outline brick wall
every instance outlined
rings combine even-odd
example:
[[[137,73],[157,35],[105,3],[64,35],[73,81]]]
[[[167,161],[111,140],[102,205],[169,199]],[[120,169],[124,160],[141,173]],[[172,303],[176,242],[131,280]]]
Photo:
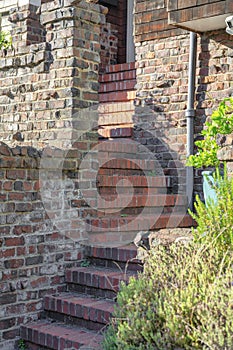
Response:
[[[100,42],[101,28],[108,28],[105,19],[105,9],[99,5],[73,0],[66,0],[62,8],[60,2],[46,1],[39,10],[32,6],[21,7],[11,14],[13,50],[1,53],[0,72],[0,138],[2,142],[0,148],[0,199],[1,203],[0,224],[0,272],[1,296],[0,347],[8,350],[13,348],[13,339],[18,333],[18,325],[32,318],[37,318],[41,305],[42,296],[49,291],[57,291],[63,288],[63,269],[81,257],[79,240],[85,238],[84,219],[92,219],[94,213],[82,196],[78,181],[79,175],[87,198],[94,203],[96,194],[92,187],[93,174],[98,167],[94,154],[88,171],[84,166],[81,172],[77,172],[80,162],[96,141],[97,114],[94,108],[88,109],[98,102],[98,75],[101,51]],[[128,87],[121,80],[121,65],[109,69],[107,74],[120,78],[103,86],[101,91],[106,107],[101,117],[104,126],[108,111],[112,109],[117,124],[130,126],[130,135],[113,134],[108,136],[132,136],[157,158],[166,175],[170,175],[172,181],[168,189],[174,193],[185,191],[186,125],[185,115],[188,82],[189,36],[186,31],[168,26],[165,1],[137,1],[135,11],[136,70],[137,86],[136,98],[133,89],[135,82],[135,72],[131,64],[126,70],[134,72]],[[198,46],[195,131],[199,132],[205,119],[209,116],[221,98],[232,94],[233,42],[231,37],[222,30],[209,32],[198,36]],[[114,94],[116,104],[110,102],[111,92],[123,86],[126,92]],[[194,191],[200,191],[200,181],[197,177]],[[118,104],[126,96],[130,103]]]
[[[100,57],[101,60],[99,68],[99,73],[105,73],[107,65],[108,66],[117,64],[118,58],[118,42],[117,31],[113,29],[111,23],[107,22],[101,26],[100,41],[101,48]]]
[[[108,25],[108,31],[112,32],[113,36],[116,36],[117,40],[117,51],[115,55],[114,56],[114,62],[110,60],[110,64],[125,63],[126,61],[126,33],[127,11],[127,2],[124,0],[118,0],[118,2],[117,6],[114,6],[107,4],[103,1],[104,6],[107,6],[108,10],[108,12],[106,18]],[[104,55],[109,55],[107,50]],[[111,52],[111,47],[109,47],[109,48]],[[101,1],[98,2],[102,3]]]
[[[149,0],[151,1],[143,0],[136,0],[135,5],[135,39],[136,43],[138,43],[150,40],[168,37],[181,34],[183,30],[175,28],[169,25],[168,24],[167,0]]]
[[[19,335],[19,325],[38,318],[38,314],[42,308],[42,300],[44,295],[48,293],[54,293],[65,290],[64,277],[64,268],[73,265],[82,258],[79,240],[71,239],[55,225],[55,222],[45,209],[42,195],[39,191],[41,184],[39,178],[41,152],[31,147],[19,147],[11,148],[0,142],[0,154],[1,158],[0,167],[0,205],[1,209],[0,218],[0,302],[1,306],[0,315],[0,349],[13,349],[14,338]]]
[[[64,290],[64,269],[77,263],[82,257],[80,242],[86,239],[85,218],[91,216],[92,212],[82,195],[80,184],[85,188],[85,197],[90,203],[95,200],[96,192],[92,190],[92,173],[84,168],[78,172],[80,162],[92,146],[96,143],[97,133],[93,128],[97,123],[97,113],[94,106],[98,101],[98,74],[100,59],[100,26],[105,24],[104,8],[82,1],[66,0],[63,8],[60,1],[47,1],[39,8],[29,5],[17,9],[11,13],[13,49],[6,52],[1,52],[0,73],[1,84],[0,89],[0,220],[0,305],[0,349],[9,350],[14,348],[15,337],[19,334],[19,325],[37,317],[42,307],[42,297],[47,293]],[[93,151],[91,167],[96,167]]]
[[[0,77],[1,81],[0,94],[0,138],[10,144],[14,143],[39,147],[49,143],[59,147],[66,144],[72,138],[72,130],[76,112],[81,108],[87,107],[98,102],[98,73],[100,58],[100,23],[106,23],[104,14],[96,11],[104,10],[98,5],[88,4],[83,1],[77,6],[72,5],[73,1],[66,1],[66,8],[60,8],[60,3],[47,2],[41,6],[41,15],[38,14],[37,8],[31,5],[25,6],[12,13],[10,19],[12,23],[13,50],[9,50],[6,55],[2,52],[0,61]]]
[[[9,21],[8,22],[9,13],[10,9],[16,7],[18,2],[18,0],[0,0],[0,18],[1,29],[4,31],[8,31],[11,29],[11,25]]]
[[[158,158],[165,172],[171,175],[173,179],[173,191],[185,191],[185,181],[186,137],[186,127],[185,112],[187,105],[189,46],[189,33],[179,29],[169,29],[167,22],[167,15],[164,1],[138,1],[136,3],[136,56],[137,90],[135,103],[136,107],[134,121],[136,127],[135,138],[147,146]],[[233,59],[232,61],[233,38],[223,30],[211,31],[198,36],[197,74],[195,104],[196,109],[195,126],[196,138],[201,130],[204,121],[212,112],[222,98],[231,95],[233,91],[232,81]],[[195,192],[201,192],[200,170],[196,170]]]

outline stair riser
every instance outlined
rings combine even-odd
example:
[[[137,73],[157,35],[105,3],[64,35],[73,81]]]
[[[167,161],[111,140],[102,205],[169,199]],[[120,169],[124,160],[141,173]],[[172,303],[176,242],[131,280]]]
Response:
[[[107,316],[107,320],[106,321],[104,320],[104,316],[103,314],[102,317],[98,316],[97,319],[101,319],[99,320],[104,321],[103,323],[91,321],[92,320],[87,320],[80,318],[78,318],[56,312],[50,311],[46,311],[45,314],[48,318],[55,320],[59,322],[62,322],[69,325],[76,325],[79,327],[85,328],[90,330],[97,331],[103,330],[106,326],[106,325],[110,320],[110,315],[106,315],[105,316]]]
[[[125,207],[122,203],[122,206],[118,208],[114,208],[109,205],[109,209],[104,209],[100,210],[95,213],[96,217],[101,218],[109,218],[113,217],[118,218],[122,216],[120,215],[139,216],[142,211],[148,215],[163,214],[167,214],[175,212],[176,213],[185,213],[186,211],[186,207],[184,206],[164,206],[158,207],[160,206],[142,207],[144,206],[138,207]]]
[[[122,281],[128,282],[130,276],[125,274],[120,271],[116,271],[106,270],[104,274],[99,271],[95,272],[95,271],[91,272],[89,271],[74,269],[76,270],[66,271],[66,282],[71,283],[82,285],[92,288],[92,287],[97,289],[113,291],[117,293],[119,291],[120,287]]]
[[[50,343],[53,345],[50,347],[44,346],[30,342],[26,342],[25,345],[27,345],[27,348],[25,349],[34,350],[66,350],[72,348],[72,350],[74,349],[78,349],[77,350],[81,348],[82,344],[78,343],[79,342],[74,343],[70,341],[63,341],[63,339],[60,340],[60,339],[53,337],[53,338],[51,337]]]
[[[98,191],[100,196],[107,199],[110,197],[108,196],[118,196],[118,193],[122,193],[126,195],[129,194],[129,196],[132,192],[131,188],[118,186],[117,185],[117,190],[115,185],[115,187],[109,187],[111,186],[107,187],[98,187]],[[133,186],[133,194],[136,195],[146,195],[147,197],[148,191],[148,187],[137,187]],[[156,194],[160,195],[167,194],[167,188],[165,187],[153,187],[152,192],[153,190],[153,194]]]
[[[106,268],[117,268],[124,273],[128,271],[138,272],[143,270],[143,267],[141,261],[137,259],[137,247],[133,244],[132,244],[126,248],[122,247],[118,248],[111,247],[107,248],[86,246],[84,254],[86,258],[92,265],[101,267]]]
[[[182,227],[190,227],[194,225],[194,221],[188,216],[184,215],[184,211],[180,213],[176,211],[170,215],[164,213],[156,217],[156,213],[153,215],[144,215],[145,213],[144,211],[142,215],[137,217],[127,216],[119,218],[115,217],[109,218],[110,217],[87,220],[87,231],[91,233],[103,233],[108,236],[108,232],[115,233],[122,236],[121,232],[127,230],[128,234],[131,232],[145,231],[169,228]]]
[[[139,263],[132,263],[116,262],[110,260],[106,260],[99,258],[93,258],[89,259],[91,264],[95,266],[98,266],[106,268],[114,268],[118,267],[122,272],[132,271],[136,272],[140,272],[144,269],[143,268]]]
[[[112,247],[106,248],[105,247],[85,246],[85,252],[84,254],[86,258],[98,258],[108,260],[112,260],[117,262],[121,262],[128,263],[131,259],[133,263],[138,264],[140,263],[140,261],[136,259],[137,255],[137,250],[136,246],[133,244],[127,247],[116,248]]]
[[[133,91],[136,84],[136,79],[131,79],[133,80],[127,80],[115,82],[111,82],[104,84],[101,85],[100,90],[99,92],[103,94],[106,93],[120,91]]]
[[[89,334],[84,335],[83,331],[77,331],[75,338],[75,340],[70,340],[67,335],[65,329],[63,330],[63,334],[58,330],[51,334],[48,333],[46,329],[45,330],[41,329],[40,330],[31,328],[26,326],[21,326],[21,336],[23,339],[27,339],[28,344],[37,344],[38,347],[36,347],[32,350],[43,350],[47,349],[56,350],[63,350],[72,348],[73,349],[80,349],[86,343],[86,348],[91,347],[93,343],[93,349],[100,350],[103,348],[99,345],[102,340],[102,336],[100,334],[96,335],[96,341],[91,337],[89,341]],[[29,350],[33,348],[28,347]],[[82,339],[80,341],[77,339]],[[73,334],[74,337],[74,331]]]
[[[103,196],[97,200],[97,205],[98,209],[107,209],[105,210],[111,209],[132,208],[136,209],[137,208],[152,207],[150,208],[163,207],[184,207],[188,204],[185,196],[181,196],[177,197],[172,195],[153,195],[149,194],[143,195],[135,195],[137,194],[130,195],[126,195],[122,193],[117,196],[115,195],[109,195]]]
[[[100,74],[99,80],[100,84],[104,86],[105,85],[112,82],[117,81],[117,82],[122,81],[128,80],[130,81],[136,78],[136,70],[134,69],[130,69],[123,72],[119,72],[113,73],[115,72],[108,73],[101,75]]]
[[[134,167],[132,170],[132,167],[131,162],[127,165],[126,163],[125,167],[120,168],[120,162],[118,168],[114,168],[114,165],[110,164],[108,166],[105,162],[105,166],[102,166],[98,171],[98,176],[103,176],[99,183],[101,187],[105,187],[114,186],[114,183],[106,184],[106,181],[112,181],[108,178],[111,178],[113,179],[114,182],[116,177],[124,177],[127,181],[127,177],[134,187],[147,187],[149,186],[154,188],[167,187],[171,187],[171,179],[169,176],[168,178],[164,177],[163,180],[160,180],[161,176],[159,176],[155,178],[151,178],[151,176],[146,174],[145,173],[142,169]],[[135,181],[138,181],[133,179],[134,176],[139,177],[144,177],[144,182],[135,185]],[[107,178],[103,180],[104,176],[108,177]],[[97,180],[99,181],[98,177],[97,176]]]
[[[171,186],[171,179],[168,177],[164,177],[158,176],[152,177],[146,174],[140,169],[138,169],[140,175],[131,175],[131,171],[135,171],[135,169],[128,168],[128,170],[125,168],[121,170],[119,168],[118,170],[110,168],[106,166],[101,168],[97,177],[98,187],[114,187],[118,185],[120,187],[128,187],[128,180],[132,185],[133,187],[156,188],[162,188]],[[131,166],[127,162],[126,165]]]
[[[92,287],[88,287],[84,285],[81,285],[73,283],[68,283],[68,290],[71,292],[83,293],[83,294],[97,297],[98,298],[105,298],[111,300],[115,300],[117,295],[116,292],[108,290],[104,290]]]
[[[100,324],[97,329],[102,329],[109,321],[111,316],[114,309],[114,304],[107,301],[94,298],[86,298],[84,295],[75,297],[66,293],[66,295],[56,296],[47,296],[44,301],[44,308],[47,315],[54,316],[55,319],[63,322],[64,319],[70,324],[71,321],[75,324],[79,325],[82,320],[85,322],[85,328],[88,322],[92,322],[94,324],[92,326]]]
[[[25,348],[31,350],[54,350],[52,349],[47,347],[43,347],[40,345],[36,344],[26,341],[25,344]],[[58,350],[62,350],[64,349],[60,349]]]

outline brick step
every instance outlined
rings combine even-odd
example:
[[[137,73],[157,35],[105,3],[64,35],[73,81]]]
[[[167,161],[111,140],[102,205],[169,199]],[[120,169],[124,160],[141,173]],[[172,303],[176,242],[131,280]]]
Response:
[[[122,193],[126,194],[124,195],[129,195],[132,193],[132,189],[129,187],[122,187],[119,185],[116,186],[118,187],[98,187],[98,193],[99,193],[101,197],[106,198],[104,197],[108,198],[108,196],[115,196],[115,197]],[[134,195],[148,195],[148,188],[146,187],[134,187],[133,185],[133,191]],[[167,194],[168,189],[165,187],[154,187],[153,190],[153,194],[157,195],[166,194]]]
[[[117,102],[127,102],[130,100],[131,100],[135,99],[136,95],[136,91],[117,91],[115,92],[111,92],[99,94],[99,102],[102,103],[108,103],[111,101],[112,103]]]
[[[98,169],[98,174],[97,178],[98,180],[98,176],[111,176],[109,177],[116,176],[122,176],[127,178],[129,176],[142,176],[149,177],[151,176],[149,171],[148,176],[146,172],[141,169],[131,169],[133,168],[125,169],[117,169],[108,167],[107,163],[105,166]],[[157,176],[153,176],[154,177],[160,176],[162,175],[155,175]]]
[[[114,116],[120,118],[120,123],[123,119],[124,121],[124,114],[134,111],[135,107],[133,101],[128,101],[123,104],[119,104],[115,103],[116,104],[110,103],[112,102],[99,105],[98,110],[99,115],[98,124],[99,122],[102,126],[102,123],[105,124],[104,121],[104,117],[108,115]]]
[[[98,133],[99,135],[99,139],[101,138],[105,139],[107,138],[116,139],[121,138],[125,138],[127,139],[132,137],[133,133],[133,129],[132,124],[126,123],[119,125],[108,125],[104,127],[99,127]]]
[[[130,153],[131,158],[128,158],[128,155],[124,155],[122,158],[118,156],[118,154],[115,155],[110,153],[106,153],[106,154],[99,152],[98,156],[101,161],[101,159],[105,160],[106,158],[106,162],[102,164],[101,168],[116,169],[137,169],[145,172],[149,177],[150,175],[151,177],[150,172],[152,173],[158,166],[158,162],[157,161],[143,158],[143,154],[141,157],[143,159],[139,159],[139,157],[135,154],[133,157]],[[152,174],[156,177],[157,176],[161,176],[158,174]]]
[[[87,328],[88,329],[97,331],[102,329],[109,323],[112,313],[114,309],[114,302],[109,300],[99,299],[90,296],[74,294],[75,293],[63,293],[58,295],[51,295],[45,296],[44,301],[44,308],[48,317],[67,324],[76,325]]]
[[[100,247],[92,245],[84,245],[85,249],[85,257],[90,261],[92,265],[97,266],[108,268],[114,268],[119,267],[123,271],[142,271],[143,267],[141,261],[137,259],[137,249],[135,245],[131,244],[126,246],[118,247],[110,247],[108,248],[104,247]]]
[[[107,138],[111,138],[110,137],[115,139],[118,138],[131,138],[133,134],[133,128],[131,124],[126,124],[128,125],[121,125],[115,126],[117,125],[112,126],[108,126],[104,128],[99,128],[98,133],[99,133],[99,137]]]
[[[160,206],[162,207],[140,207],[136,208],[132,207],[128,207],[120,209],[104,209],[93,212],[92,210],[86,210],[84,215],[89,215],[89,218],[98,218],[104,220],[104,224],[106,225],[106,219],[108,222],[109,218],[113,222],[119,219],[120,223],[120,228],[124,223],[124,219],[129,218],[130,224],[134,220],[139,216],[142,215],[145,217],[154,216],[155,220],[154,221],[158,218],[163,215],[177,215],[186,212],[186,207],[182,206],[170,207],[171,206],[166,207]],[[118,223],[114,223],[114,225],[118,225]]]
[[[136,82],[136,78],[132,76],[134,76],[134,74],[131,74],[132,78],[133,79],[126,78],[125,80],[123,79],[116,81],[118,80],[110,80],[109,82],[105,82],[101,84],[100,83],[99,95],[110,92],[125,91],[130,91],[135,89]],[[121,74],[118,73],[114,76],[118,76],[121,77]],[[114,75],[114,74],[111,74],[111,79]],[[122,76],[125,74],[123,72]]]
[[[122,64],[113,65],[106,67],[106,73],[100,75],[99,80],[100,83],[104,83],[110,81],[118,81],[122,80],[135,79],[136,77],[135,63],[133,61],[132,63],[128,63]]]
[[[150,222],[152,217],[154,222],[159,219],[163,215],[179,215],[183,214],[187,212],[187,205],[177,201],[172,206],[170,201],[166,202],[162,201],[158,203],[154,202],[150,203],[150,199],[149,196],[143,196],[143,198],[147,198],[147,202],[146,202],[140,198],[138,200],[137,205],[132,205],[130,199],[119,199],[118,201],[119,205],[114,204],[116,201],[108,201],[108,197],[105,196],[98,200],[99,202],[97,207],[97,199],[90,201],[92,208],[86,207],[82,212],[82,217],[85,218],[85,223],[86,221],[88,231],[89,231],[88,226],[94,226],[106,228],[116,227],[121,228],[121,226],[133,221],[139,216],[143,216],[144,219]],[[72,208],[82,208],[87,203],[82,199],[76,199],[71,201]],[[103,222],[103,227],[95,220],[100,218]]]
[[[132,127],[133,127],[133,117],[134,109],[132,108],[127,111],[123,112],[122,111],[118,112],[110,112],[100,113],[99,111],[99,115],[98,124],[99,128],[102,127],[106,128],[107,130],[108,126],[110,128],[118,127],[120,125],[125,126],[123,125],[128,125]]]
[[[146,195],[138,194],[134,194],[131,196],[120,193],[117,197],[114,195],[103,195],[99,198],[97,202],[97,206],[99,210],[104,209],[107,214],[109,209],[111,214],[113,209],[129,208],[156,207],[170,207],[179,206],[186,207],[187,203],[187,197],[184,195],[175,195],[169,194],[165,195],[161,194],[150,194]]]
[[[101,218],[97,218],[87,219],[87,228],[88,232],[98,233],[99,232],[104,232],[104,235],[108,235],[108,233],[112,232],[119,236],[126,232],[131,232],[154,230],[166,228],[186,227],[190,227],[194,225],[194,220],[188,214],[182,213],[170,213],[164,214],[156,213],[149,215],[145,214],[146,211],[137,216],[130,215],[114,216],[106,216]],[[102,242],[106,242],[106,238],[105,240]]]
[[[171,177],[159,176],[132,175],[128,174],[128,176],[124,176],[119,174],[115,175],[113,174],[112,176],[106,175],[98,175],[97,178],[97,183],[98,187],[116,187],[116,186],[124,188],[124,190],[128,188],[130,183],[133,187],[158,188],[170,187],[171,185]]]
[[[131,140],[121,139],[123,140],[118,139],[116,140],[104,140],[106,141],[100,140],[98,143],[98,148],[99,154],[102,150],[102,152],[106,152],[106,156],[108,156],[108,154],[112,152],[113,153],[119,154],[123,153],[123,155],[130,155],[133,157],[135,157],[135,152],[137,152],[139,147],[138,144]]]
[[[117,82],[132,81],[136,80],[136,71],[135,69],[130,69],[130,70],[111,72],[107,72],[99,77],[99,80],[100,86],[103,85],[108,84],[113,82]]]
[[[119,218],[121,223],[123,218],[130,218],[129,220],[130,222],[136,219],[139,215],[143,215],[144,217],[153,216],[156,218],[158,218],[163,215],[173,215],[173,214],[177,215],[186,212],[186,206],[173,206],[175,207],[167,206],[161,206],[154,207],[126,207],[118,208],[100,209],[94,212],[91,210],[85,210],[85,215],[89,215],[90,218],[97,218],[104,219],[108,220],[109,219],[114,221]]]
[[[130,126],[125,126],[127,127],[122,126],[118,126],[118,127],[111,128],[109,131],[109,137],[114,138],[120,138],[127,137],[129,138],[133,136],[133,132],[134,128]]]
[[[136,276],[136,273],[132,271],[123,272],[118,268],[112,269],[108,269],[99,267],[95,267],[77,267],[66,270],[65,277],[69,291],[75,291],[84,294],[93,295],[98,298],[115,299],[116,295],[120,288],[121,281],[128,282],[131,276]]]
[[[20,337],[26,341],[27,348],[31,350],[63,350],[67,349],[94,350],[101,350],[102,348],[101,344],[103,340],[102,334],[75,326],[67,325],[61,323],[42,320],[36,322],[21,326],[21,332]]]
[[[102,108],[100,112],[99,113],[98,126],[105,127],[113,127],[115,126],[127,124],[133,126],[133,118],[134,108],[132,103],[128,103],[120,104],[120,106],[128,105],[124,108],[120,108],[118,103],[112,104],[112,108],[109,107],[109,104],[102,104],[100,108]],[[116,111],[112,111],[114,106]]]

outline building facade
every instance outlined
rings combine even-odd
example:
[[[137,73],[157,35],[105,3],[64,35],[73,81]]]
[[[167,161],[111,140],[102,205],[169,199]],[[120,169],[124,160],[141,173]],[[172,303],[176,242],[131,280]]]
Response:
[[[187,154],[187,120],[190,50],[190,31],[197,33],[195,76],[195,98],[193,119],[195,140],[202,128],[203,123],[223,97],[233,96],[233,37],[226,33],[225,18],[233,13],[233,3],[229,0],[176,1],[154,0],[107,0],[103,1],[59,0],[0,0],[2,30],[10,31],[13,42],[12,48],[1,51],[0,64],[0,201],[0,348],[9,350],[13,349],[21,324],[37,319],[42,307],[42,301],[45,294],[59,292],[65,290],[64,275],[65,268],[74,266],[83,258],[81,242],[109,244],[120,240],[122,244],[131,240],[137,231],[176,226],[182,223],[187,211],[187,202],[182,202],[187,193],[187,170],[185,165]],[[116,172],[121,181],[126,174],[128,181],[140,192],[141,204],[122,202],[113,217],[112,204],[100,212],[98,203],[100,194],[107,198],[114,183]],[[160,215],[162,219],[149,221],[146,226],[142,207],[149,190],[152,195],[163,194],[175,195],[175,203],[163,203],[155,210],[151,204],[145,215]],[[201,193],[200,169],[194,175],[194,186],[190,193]],[[148,186],[153,176],[159,176],[162,185]],[[145,184],[135,184],[136,176],[146,177]],[[130,187],[121,182],[121,190]],[[129,221],[133,214],[137,219]]]

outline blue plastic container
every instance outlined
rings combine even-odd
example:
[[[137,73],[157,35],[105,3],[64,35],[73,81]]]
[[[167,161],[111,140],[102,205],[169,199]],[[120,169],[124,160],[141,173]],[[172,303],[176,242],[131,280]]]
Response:
[[[212,203],[217,204],[217,196],[216,191],[214,187],[215,185],[215,181],[212,174],[214,173],[211,171],[204,171],[202,172],[203,178],[203,190],[205,202],[206,205],[208,206],[209,203]]]

